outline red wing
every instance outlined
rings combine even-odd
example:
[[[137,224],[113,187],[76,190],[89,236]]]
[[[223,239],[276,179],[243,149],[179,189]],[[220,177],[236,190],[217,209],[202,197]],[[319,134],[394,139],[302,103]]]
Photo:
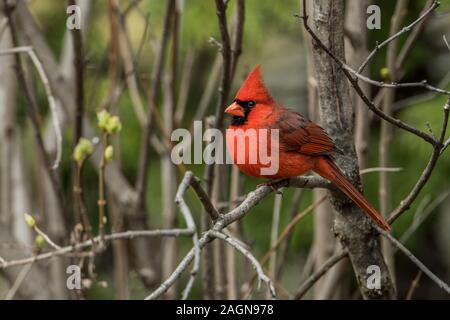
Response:
[[[323,128],[307,119],[299,113],[286,109],[282,113],[281,117],[273,127],[280,130],[280,146],[286,151],[296,151],[303,154],[317,156],[330,154],[336,151],[335,145],[332,139],[328,135]]]

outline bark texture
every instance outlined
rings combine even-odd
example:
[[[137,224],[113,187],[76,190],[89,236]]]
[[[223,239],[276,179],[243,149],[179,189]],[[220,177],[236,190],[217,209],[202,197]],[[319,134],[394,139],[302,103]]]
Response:
[[[332,191],[331,196],[331,201],[336,212],[336,216],[334,228],[336,236],[348,252],[363,298],[368,299],[391,299],[395,297],[395,293],[391,278],[381,253],[379,240],[371,226],[371,222],[357,206],[339,192]],[[314,46],[314,63],[319,95],[319,112],[322,125],[334,140],[339,148],[343,151],[345,155],[337,155],[336,159],[338,164],[352,182],[361,189],[357,158],[353,138],[354,112],[347,80],[334,62],[321,48]],[[345,60],[344,47],[344,0],[314,0],[312,21],[309,22],[322,42],[341,60]],[[367,268],[371,265],[379,266],[381,273],[381,289],[368,289],[367,284],[368,275]]]

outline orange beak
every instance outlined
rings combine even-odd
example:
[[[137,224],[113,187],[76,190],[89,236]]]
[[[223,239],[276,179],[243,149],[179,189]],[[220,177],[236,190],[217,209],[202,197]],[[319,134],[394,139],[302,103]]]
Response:
[[[243,109],[240,105],[235,102],[234,101],[231,105],[226,108],[224,112],[231,115],[239,117],[245,117],[245,114]]]

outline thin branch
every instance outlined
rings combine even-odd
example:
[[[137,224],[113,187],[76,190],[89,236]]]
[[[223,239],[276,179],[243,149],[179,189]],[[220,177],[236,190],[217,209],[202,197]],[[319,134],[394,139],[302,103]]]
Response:
[[[56,104],[51,87],[50,86],[48,78],[39,59],[35,53],[32,47],[28,46],[23,46],[4,50],[0,50],[0,55],[15,54],[22,53],[26,53],[30,58],[37,70],[43,84],[47,97],[52,117],[52,123],[54,128],[57,144],[56,153],[56,157],[52,166],[50,167],[53,169],[57,169],[61,161],[62,155],[62,144],[63,142],[61,128],[58,116]]]
[[[178,205],[183,216],[186,222],[188,229],[193,230],[192,238],[194,250],[194,265],[192,269],[190,278],[185,288],[182,293],[182,298],[183,300],[187,299],[199,270],[200,266],[200,247],[199,249],[197,230],[193,217],[184,199],[184,195],[188,188],[191,183],[193,176],[192,172],[187,171],[183,179],[178,188],[175,199],[176,204]]]
[[[283,196],[282,193],[276,193],[275,196],[274,206],[273,210],[271,227],[270,240],[270,247],[275,246],[278,238],[279,227]],[[269,273],[274,277],[276,273],[277,259],[277,252],[275,249],[270,256],[269,261]],[[282,190],[279,191],[282,192]]]
[[[450,97],[442,110],[444,110],[444,116],[440,136],[438,141],[433,146],[433,151],[429,161],[426,167],[415,185],[409,194],[405,199],[401,201],[399,206],[391,213],[389,218],[387,222],[391,224],[405,211],[406,211],[417,197],[421,190],[429,179],[438,159],[445,147],[444,142],[446,132],[447,128],[450,109]]]
[[[288,236],[292,235],[294,229],[297,224],[304,218],[326,200],[326,195],[320,199],[306,208],[306,209],[297,214],[293,217],[285,228],[281,233],[275,242],[266,253],[261,260],[261,265],[265,265],[270,258],[273,254]],[[255,280],[255,276],[250,280],[249,289],[244,296],[246,300],[249,297]]]
[[[444,282],[431,271],[418,259],[401,243],[390,234],[386,232],[377,226],[375,226],[379,233],[386,238],[396,247],[400,250],[421,270],[434,282],[443,290],[450,294],[450,289],[449,285]]]
[[[41,230],[35,225],[33,228],[37,234],[38,233],[41,237],[42,236],[45,241],[46,242],[52,247],[57,250],[61,249],[61,247],[52,241],[48,235]]]
[[[450,196],[450,190],[447,190],[440,195],[431,203],[424,209],[420,209],[415,215],[413,221],[406,231],[402,235],[399,240],[402,243],[406,243],[414,232],[415,232],[435,209],[446,199]]]
[[[7,293],[5,297],[5,300],[12,300],[14,297],[16,293],[25,279],[30,271],[33,265],[33,262],[30,262],[22,268],[14,282],[13,285]]]
[[[216,221],[221,215],[218,210],[214,206],[206,192],[201,185],[200,181],[201,180],[196,177],[192,177],[190,180],[190,184],[196,193],[203,206],[205,210],[210,216],[212,220],[212,221]]]
[[[80,243],[63,247],[59,249],[44,253],[42,253],[32,257],[19,259],[10,261],[6,260],[0,261],[0,270],[20,265],[28,264],[34,261],[40,261],[49,259],[55,257],[66,255],[87,248],[100,241],[100,236],[93,238]],[[191,236],[194,231],[190,229],[159,229],[155,230],[134,230],[110,234],[104,236],[104,241],[107,242],[124,239],[129,239],[129,240],[140,237],[148,237],[163,236],[168,237]]]
[[[81,30],[75,27],[71,32],[73,44],[75,55],[73,63],[75,72],[75,95],[76,103],[75,120],[75,124],[73,142],[73,148],[77,144],[79,140],[83,135],[83,126],[84,104],[84,61],[83,36]],[[71,5],[76,5],[76,0],[70,0],[69,3]]]
[[[148,97],[148,113],[141,143],[142,144],[139,164],[136,185],[136,190],[138,197],[138,208],[145,208],[145,197],[147,189],[148,173],[148,168],[150,160],[150,139],[152,132],[152,116],[155,116],[157,124],[161,128],[163,128],[162,121],[156,107],[157,100],[163,74],[165,55],[170,35],[172,15],[175,8],[175,0],[168,0],[167,3],[162,33],[162,37],[160,43],[159,48],[154,65],[150,91]]]
[[[352,75],[353,74],[358,73],[339,59],[326,47],[312,30],[307,23],[308,17],[305,10],[305,4],[303,7],[303,16],[295,15],[302,19],[305,28],[311,36],[315,43],[331,57],[338,65],[342,70],[350,82],[357,93],[369,108],[373,112],[378,116],[383,119],[398,127],[415,135],[421,138],[429,143],[434,145],[436,141],[432,136],[408,124],[385,113],[381,110],[366,96],[356,80]]]
[[[419,270],[416,276],[411,283],[410,287],[408,290],[405,300],[411,300],[415,291],[417,288],[419,284],[419,282],[423,273],[422,270]]]
[[[210,230],[219,232],[232,223],[240,219],[244,216],[265,197],[271,193],[275,189],[285,186],[290,186],[302,188],[332,188],[331,183],[323,178],[306,176],[308,177],[301,177],[293,178],[288,181],[285,180],[280,182],[272,187],[266,186],[261,186],[249,193],[245,199],[235,208],[220,217],[214,224]],[[186,255],[172,273],[159,287],[146,297],[146,300],[153,300],[158,298],[162,295],[180,278],[182,274],[188,267],[195,257],[195,248],[192,248]],[[203,249],[211,240],[211,235],[206,231],[198,242],[198,248]]]
[[[210,235],[216,238],[218,238],[224,241],[233,247],[244,255],[250,262],[255,269],[257,273],[259,281],[258,284],[258,290],[260,287],[261,282],[265,282],[267,286],[272,299],[276,299],[276,294],[275,289],[271,280],[268,276],[264,274],[261,266],[256,258],[246,249],[237,241],[231,237],[221,232],[210,230]]]
[[[234,26],[233,41],[231,51],[232,55],[231,56],[231,68],[230,81],[232,81],[234,77],[236,71],[238,59],[242,52],[242,47],[243,35],[245,16],[245,0],[237,0],[236,5],[237,5],[236,10],[236,22]]]
[[[337,263],[345,257],[347,256],[347,251],[343,250],[334,254],[315,272],[307,279],[303,283],[298,289],[294,297],[294,299],[298,300],[302,298],[315,283],[325,274]]]
[[[447,40],[445,35],[443,35],[443,40],[445,43],[449,51],[450,51],[450,45],[448,41]]]
[[[415,20],[410,24],[404,27],[398,32],[394,34],[380,44],[377,44],[373,50],[367,57],[358,69],[357,72],[360,75],[368,63],[378,51],[392,41],[404,34],[408,32],[417,24],[422,20],[426,18],[428,14],[429,14],[436,8],[441,4],[437,1],[434,1],[430,8],[423,13],[420,17]]]
[[[51,162],[47,153],[45,147],[40,131],[38,115],[38,106],[36,101],[32,94],[25,78],[22,62],[19,56],[20,52],[16,52],[15,57],[16,73],[26,99],[26,109],[32,123],[36,142],[38,147],[39,154],[49,177],[53,191],[55,194],[58,201],[58,209],[63,211],[64,196],[60,182],[55,170],[52,170]],[[30,52],[30,56],[37,67],[39,65],[38,71],[42,78],[44,83],[52,112],[53,117],[52,117],[55,127],[55,132],[58,131],[59,125],[56,113],[55,104],[46,75],[42,66],[33,51],[26,47],[28,49],[24,49],[18,46],[18,38],[15,24],[12,17],[12,9],[9,5],[6,0],[3,1],[5,13],[8,19],[12,42],[15,48],[12,50],[25,50]],[[54,166],[59,163],[57,155]],[[62,138],[60,135],[58,139],[62,144]],[[60,147],[60,153],[62,152]]]
[[[370,167],[372,168],[368,168],[360,170],[360,174],[363,175],[368,173],[377,172],[398,172],[403,170],[403,168],[399,167]]]
[[[411,51],[423,30],[428,16],[427,16],[415,25],[398,55],[396,59],[395,66],[396,72],[400,71],[407,57]],[[421,15],[425,13],[427,9],[429,9],[433,4],[435,0],[427,0],[425,5],[420,14]]]

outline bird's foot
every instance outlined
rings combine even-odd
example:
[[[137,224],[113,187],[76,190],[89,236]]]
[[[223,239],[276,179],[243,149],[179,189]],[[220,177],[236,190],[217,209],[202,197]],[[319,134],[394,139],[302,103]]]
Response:
[[[257,185],[257,187],[265,186],[269,187],[277,194],[283,195],[282,194],[282,192],[278,189],[283,186],[284,186],[284,183],[282,182],[286,182],[290,179],[286,178],[282,178],[284,179],[276,179],[267,181],[263,183]]]

